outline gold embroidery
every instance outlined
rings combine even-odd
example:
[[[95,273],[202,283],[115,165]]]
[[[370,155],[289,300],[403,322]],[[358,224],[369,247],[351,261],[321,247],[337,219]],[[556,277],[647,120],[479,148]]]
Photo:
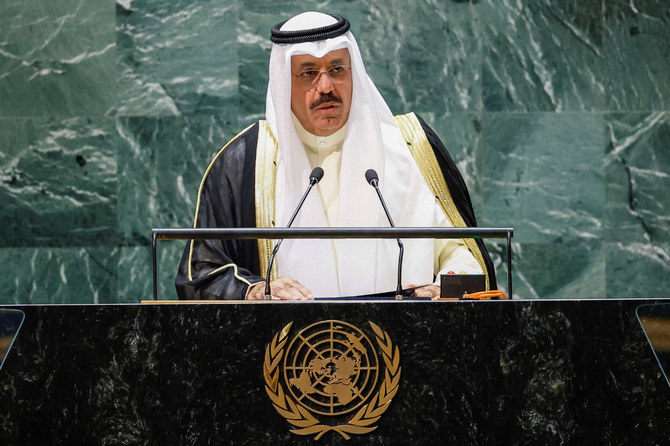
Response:
[[[222,266],[214,270],[209,272],[207,275],[212,275],[231,267],[234,269],[234,276],[239,280],[247,284],[247,285],[251,285],[251,283],[239,275],[238,272],[237,265],[233,263],[231,263]]]
[[[256,223],[257,227],[274,227],[275,209],[276,165],[277,149],[278,145],[268,126],[267,121],[261,120],[259,124],[258,140],[256,153],[255,176],[255,195]],[[257,239],[261,273],[263,276],[267,270],[274,243],[273,239]],[[272,281],[278,277],[278,264],[274,261],[270,277]]]
[[[396,121],[421,172],[443,211],[453,227],[467,227],[455,204],[431,146],[417,118],[413,112],[405,115],[395,116]],[[489,276],[483,256],[474,239],[470,238],[462,239],[485,273],[487,290],[490,289]]]

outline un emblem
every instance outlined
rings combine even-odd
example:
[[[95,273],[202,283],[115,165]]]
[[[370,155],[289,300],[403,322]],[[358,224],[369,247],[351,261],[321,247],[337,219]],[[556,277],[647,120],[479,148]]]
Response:
[[[292,323],[287,324],[273,339],[266,349],[264,371],[267,392],[277,412],[296,428],[290,431],[299,435],[315,435],[316,440],[329,431],[335,431],[348,440],[351,434],[365,434],[376,429],[376,423],[387,409],[397,391],[400,377],[399,352],[386,333],[373,323],[369,323],[382,356],[383,370],[380,363],[375,345],[363,331],[347,322],[330,320],[313,324],[305,328],[289,341],[288,337]]]

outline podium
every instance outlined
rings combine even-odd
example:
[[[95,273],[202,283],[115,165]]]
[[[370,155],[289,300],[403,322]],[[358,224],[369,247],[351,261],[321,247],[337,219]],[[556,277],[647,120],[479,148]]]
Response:
[[[326,384],[338,384],[332,362],[320,368],[299,359],[285,367],[283,358],[271,364],[279,351],[286,355],[302,341],[297,333],[303,333],[310,350],[329,349],[308,331],[330,326],[342,331],[357,329],[362,333],[343,342],[354,347],[347,352],[340,348],[340,359],[359,353],[357,376],[363,376],[363,363],[371,365],[375,348],[380,371],[368,394],[374,396],[333,422],[328,415],[311,412],[322,428],[319,444],[610,444],[663,444],[670,436],[670,390],[635,315],[637,307],[664,301],[644,300],[400,302],[254,303],[11,306],[26,313],[24,323],[0,373],[0,444],[315,444],[316,434],[293,434],[297,427],[286,418],[298,408],[282,413],[276,409],[268,381],[280,371],[294,377],[279,376],[278,382],[287,398],[300,405],[312,396],[301,384],[310,384],[323,393]],[[378,411],[379,419],[362,418],[373,430],[367,433],[348,433],[349,439],[328,427],[347,424],[366,404]],[[395,384],[386,376],[387,366],[382,349],[391,346]],[[361,398],[366,391],[364,381],[343,381],[345,387],[353,382]],[[383,347],[371,322],[387,337]],[[390,402],[382,409],[381,399],[395,389]],[[308,365],[311,376],[301,376]]]

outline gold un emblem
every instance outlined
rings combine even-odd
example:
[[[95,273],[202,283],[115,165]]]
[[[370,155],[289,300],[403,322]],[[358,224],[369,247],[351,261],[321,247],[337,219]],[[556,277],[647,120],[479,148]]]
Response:
[[[343,321],[329,320],[315,323],[305,328],[288,342],[292,321],[276,334],[266,349],[263,369],[267,392],[276,411],[295,427],[290,432],[299,435],[315,435],[316,440],[329,431],[336,431],[346,439],[351,439],[350,434],[366,434],[377,428],[375,424],[387,409],[398,388],[401,373],[399,349],[392,344],[388,334],[374,323],[369,323],[380,351],[384,368],[380,367],[376,346],[365,333],[355,326]]]

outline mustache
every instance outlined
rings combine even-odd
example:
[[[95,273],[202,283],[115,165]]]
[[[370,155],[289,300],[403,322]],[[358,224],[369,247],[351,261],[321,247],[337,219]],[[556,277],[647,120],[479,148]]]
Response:
[[[323,94],[320,98],[315,101],[310,105],[310,109],[314,109],[319,106],[325,103],[330,102],[334,102],[342,104],[342,100],[339,97],[332,93]]]

